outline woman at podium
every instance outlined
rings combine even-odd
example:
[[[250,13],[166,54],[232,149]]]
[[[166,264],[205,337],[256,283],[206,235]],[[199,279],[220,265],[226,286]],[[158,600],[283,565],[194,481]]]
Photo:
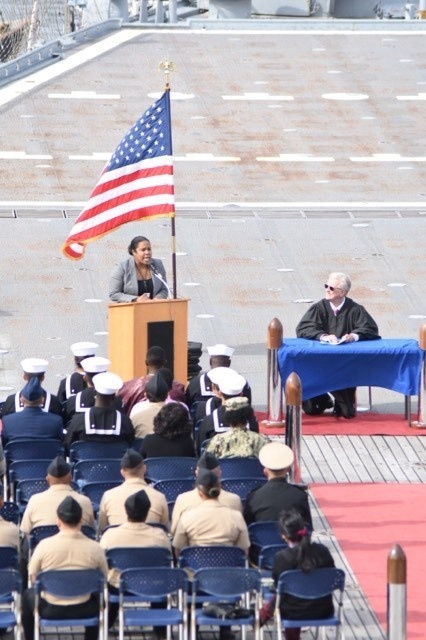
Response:
[[[150,241],[145,236],[136,236],[131,241],[128,248],[129,257],[115,266],[111,275],[109,291],[109,298],[114,302],[148,302],[153,299],[167,299],[169,295],[169,288],[167,284],[165,268],[161,260],[152,258],[152,249]]]

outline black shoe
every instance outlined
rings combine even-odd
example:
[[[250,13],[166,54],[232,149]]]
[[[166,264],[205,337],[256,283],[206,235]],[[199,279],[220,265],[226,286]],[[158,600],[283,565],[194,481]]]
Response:
[[[352,406],[342,404],[338,404],[336,403],[333,411],[333,415],[337,417],[342,417],[346,419],[355,418],[356,414],[355,408]]]

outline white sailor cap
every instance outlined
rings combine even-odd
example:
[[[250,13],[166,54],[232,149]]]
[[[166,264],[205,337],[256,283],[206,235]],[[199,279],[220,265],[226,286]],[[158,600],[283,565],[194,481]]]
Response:
[[[228,367],[216,367],[207,372],[209,379],[216,385],[223,394],[231,396],[239,395],[242,391],[246,383],[246,379],[236,371]]]
[[[21,365],[24,372],[34,374],[42,373],[46,372],[49,364],[47,360],[36,358],[28,358],[21,361]]]
[[[86,358],[80,363],[85,372],[90,373],[102,373],[107,371],[111,363],[107,358],[96,356]]]
[[[291,466],[294,461],[294,453],[290,447],[280,442],[270,442],[262,447],[259,452],[259,459],[262,466],[273,471],[277,471],[285,469]]]
[[[223,356],[232,357],[233,353],[234,353],[234,349],[225,345],[226,344],[217,344],[206,348],[208,349],[207,350],[207,351],[210,356]]]
[[[73,344],[72,344],[70,348],[73,355],[77,357],[86,356],[93,356],[96,352],[99,346],[97,343],[91,342],[78,342]]]
[[[109,372],[103,372],[105,373],[100,373],[93,378],[93,382],[96,392],[105,395],[112,395],[116,393],[123,385],[123,380],[117,375],[113,373]]]

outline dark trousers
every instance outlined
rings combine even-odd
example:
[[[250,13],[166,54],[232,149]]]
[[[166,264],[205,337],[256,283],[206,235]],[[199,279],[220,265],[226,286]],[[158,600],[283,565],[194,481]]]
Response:
[[[99,605],[96,597],[92,596],[87,602],[79,604],[62,606],[49,603],[41,598],[40,603],[39,610],[41,617],[49,619],[59,619],[63,620],[77,618],[88,618],[97,615],[99,610]],[[24,630],[25,640],[34,640],[34,619],[35,589],[28,589],[23,593],[22,604],[22,622]],[[85,627],[85,640],[98,640],[99,626]]]

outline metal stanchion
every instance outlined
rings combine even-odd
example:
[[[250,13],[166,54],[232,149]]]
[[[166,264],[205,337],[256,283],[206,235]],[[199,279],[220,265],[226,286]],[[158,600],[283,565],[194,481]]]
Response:
[[[399,544],[395,544],[388,555],[387,566],[387,640],[406,640],[407,635],[407,604],[406,581],[406,557],[404,552]]]
[[[285,423],[283,417],[283,402],[282,383],[278,368],[277,353],[282,344],[283,338],[283,326],[279,319],[273,318],[268,327],[267,342],[267,347],[268,351],[267,356],[267,416],[265,420],[261,423],[263,427],[270,428],[284,427]]]
[[[426,426],[426,418],[425,414],[426,406],[426,323],[424,323],[420,329],[419,344],[420,348],[423,352],[423,361],[420,378],[418,402],[418,413],[417,420],[411,423],[411,421],[409,426],[425,428]]]
[[[294,463],[289,473],[290,481],[296,484],[302,484],[301,475],[301,431],[302,433],[301,418],[302,390],[301,381],[297,374],[294,372],[288,376],[285,386],[286,408],[286,437],[285,442],[292,450],[294,454]]]

